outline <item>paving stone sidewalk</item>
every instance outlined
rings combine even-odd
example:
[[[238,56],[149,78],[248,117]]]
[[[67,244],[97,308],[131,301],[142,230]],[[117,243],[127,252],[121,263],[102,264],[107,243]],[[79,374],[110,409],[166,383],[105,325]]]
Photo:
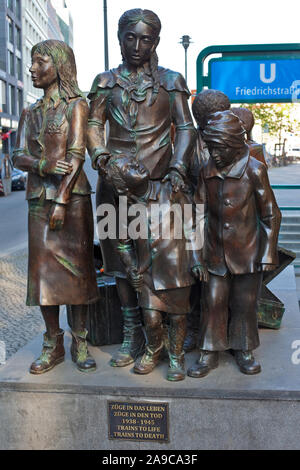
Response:
[[[26,296],[27,270],[27,260],[28,256],[27,249],[23,249],[5,257],[0,258],[0,341],[4,341],[6,348],[6,360],[38,334],[44,331],[44,324],[39,307],[29,307],[25,306]]]

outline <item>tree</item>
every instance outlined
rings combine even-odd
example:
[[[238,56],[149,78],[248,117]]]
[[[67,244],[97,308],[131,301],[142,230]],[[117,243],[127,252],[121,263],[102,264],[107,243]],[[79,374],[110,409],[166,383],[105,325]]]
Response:
[[[259,124],[263,129],[267,128],[270,135],[277,137],[278,143],[283,145],[284,139],[284,132],[295,133],[300,132],[300,123],[294,118],[292,116],[295,109],[295,105],[291,103],[278,103],[274,104],[266,103],[256,103],[254,104],[243,104],[242,107],[246,107],[251,110],[254,116],[256,124]]]

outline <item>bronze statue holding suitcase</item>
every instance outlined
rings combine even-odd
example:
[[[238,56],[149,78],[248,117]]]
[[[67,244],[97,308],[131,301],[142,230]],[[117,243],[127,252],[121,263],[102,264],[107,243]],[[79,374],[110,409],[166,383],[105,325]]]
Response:
[[[246,374],[256,374],[262,369],[255,359],[252,352],[259,344],[257,321],[257,304],[263,272],[274,270],[278,263],[277,244],[281,215],[269,182],[265,165],[249,155],[249,149],[245,141],[245,130],[240,119],[228,110],[211,115],[203,132],[203,137],[209,149],[210,157],[201,170],[196,198],[198,203],[203,203],[206,207],[205,237],[203,258],[209,273],[209,282],[205,284],[200,324],[200,357],[196,364],[189,369],[188,374],[192,377],[202,377],[218,366],[219,351],[233,350],[239,369]]]

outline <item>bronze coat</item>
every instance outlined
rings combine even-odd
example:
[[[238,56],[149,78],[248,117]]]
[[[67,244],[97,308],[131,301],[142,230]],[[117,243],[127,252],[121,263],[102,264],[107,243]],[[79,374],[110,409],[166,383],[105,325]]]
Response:
[[[85,158],[86,130],[88,107],[84,99],[80,98],[73,98],[67,103],[56,94],[51,97],[49,105],[45,104],[43,98],[23,111],[20,119],[16,147],[13,158],[14,166],[28,172],[26,199],[33,199],[41,196],[44,190],[46,200],[54,200],[60,203],[67,203],[72,193],[79,194],[91,194],[91,188],[82,167]],[[57,175],[49,175],[41,176],[36,165],[42,159],[49,161],[65,160],[73,164],[73,173],[64,177]]]
[[[158,73],[160,85],[156,101],[153,105],[149,105],[152,95],[153,82],[148,69],[148,64],[146,64],[132,76],[124,64],[107,72],[102,73],[95,78],[91,91],[88,96],[91,100],[88,133],[88,148],[93,167],[97,170],[97,160],[103,156],[116,155],[122,153],[135,157],[138,161],[143,163],[150,172],[150,178],[154,180],[163,178],[171,168],[176,168],[184,177],[188,167],[196,135],[188,105],[189,92],[182,76],[178,73],[158,66]],[[104,239],[101,243],[105,272],[119,276],[125,276],[124,269],[117,252],[117,240]],[[97,205],[105,203],[116,204],[111,185],[99,177],[97,189]],[[173,147],[171,140],[171,126],[172,122],[176,129],[176,139]],[[109,122],[109,135],[105,140],[105,124]]]
[[[281,214],[270,185],[265,165],[249,156],[249,152],[236,163],[225,177],[219,171],[211,158],[205,163],[200,175],[196,198],[198,203],[204,203],[206,216],[204,250],[204,259],[210,272],[217,275],[224,276],[228,271],[233,274],[243,274],[256,272],[260,264],[269,264],[274,265],[278,264],[277,243],[281,219]]]
[[[185,81],[179,73],[159,67],[158,70],[160,86],[156,100],[153,105],[149,105],[153,84],[146,67],[141,72],[139,84],[135,86],[135,82],[131,77],[125,66],[121,65],[116,69],[100,74],[95,79],[89,97],[91,99],[88,136],[88,147],[92,160],[93,167],[97,170],[97,160],[99,156],[107,154],[112,155],[122,153],[135,157],[146,166],[150,173],[151,179],[160,179],[164,177],[170,168],[175,168],[184,175],[190,159],[196,134],[193,124],[187,101],[189,94]],[[173,152],[171,138],[171,123],[175,123],[176,137]],[[109,124],[109,136],[105,146],[104,127],[107,120]]]
[[[13,161],[16,167],[28,172],[27,198],[29,205],[29,257],[27,305],[38,305],[84,304],[94,302],[98,296],[93,258],[93,218],[90,197],[90,186],[82,168],[85,156],[86,134],[88,107],[83,98],[71,98],[68,103],[54,94],[48,103],[41,100],[23,111],[18,128],[17,146],[14,152]],[[52,160],[66,160],[74,165],[71,174],[65,176],[49,175],[41,176],[38,165],[41,159]],[[49,229],[49,217],[51,208],[55,202],[66,205],[66,216],[62,230],[54,231]]]

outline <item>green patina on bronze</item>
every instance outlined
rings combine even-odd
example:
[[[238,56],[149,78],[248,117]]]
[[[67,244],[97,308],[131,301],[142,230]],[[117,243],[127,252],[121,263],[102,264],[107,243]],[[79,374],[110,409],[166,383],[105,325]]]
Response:
[[[111,113],[113,117],[121,126],[125,124],[124,121],[123,117],[119,110],[115,107],[112,107],[111,109]]]
[[[159,147],[162,147],[166,145],[170,144],[170,134],[169,129],[168,129],[165,135],[160,141],[159,143]]]
[[[48,334],[44,334],[43,348],[40,357],[37,359],[41,362],[46,364],[50,364],[51,360],[51,355],[53,351],[56,346],[56,337],[54,338],[50,338],[46,335]]]
[[[134,251],[132,245],[128,244],[119,244],[118,247],[118,251],[123,252],[129,252]]]
[[[58,255],[54,255],[56,260],[61,264],[73,274],[77,277],[81,277],[82,275],[82,274],[73,263],[66,259]]]
[[[279,329],[281,325],[283,315],[285,311],[285,307],[282,303],[277,301],[273,301],[269,299],[260,299],[258,303],[258,308],[257,317],[259,326],[274,329]]]

